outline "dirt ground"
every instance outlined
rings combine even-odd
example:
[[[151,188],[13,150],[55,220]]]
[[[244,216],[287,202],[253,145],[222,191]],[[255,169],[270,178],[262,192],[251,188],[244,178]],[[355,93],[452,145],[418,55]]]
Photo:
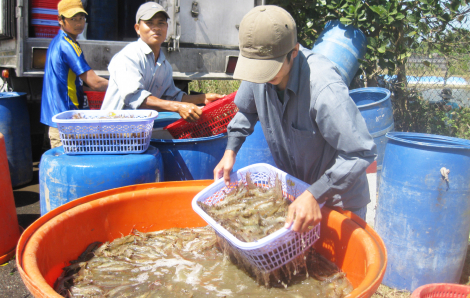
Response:
[[[26,228],[33,222],[40,217],[39,192],[39,171],[38,167],[40,157],[33,158],[34,162],[33,173],[33,178],[32,182],[26,185],[18,187],[13,190],[15,201],[19,225]],[[31,298],[33,297],[25,287],[17,270],[15,260],[15,258],[9,262],[0,266],[0,298]],[[371,298],[407,298],[411,296],[411,293],[406,291],[400,291],[381,285],[376,293]],[[460,283],[463,284],[468,284],[470,275],[470,253],[468,250],[463,272]]]

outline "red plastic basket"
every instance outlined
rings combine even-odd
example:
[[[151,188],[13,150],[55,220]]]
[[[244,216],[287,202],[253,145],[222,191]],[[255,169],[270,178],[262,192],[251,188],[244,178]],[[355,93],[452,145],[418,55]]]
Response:
[[[87,97],[90,110],[98,110],[100,109],[106,92],[92,91],[87,91],[83,92],[85,93]]]
[[[435,283],[431,284],[424,285],[418,288],[412,293],[411,298],[445,298],[449,297],[456,298],[465,298],[470,297],[470,286],[462,285],[458,284],[442,283]]]
[[[238,111],[238,107],[235,105],[234,100],[236,93],[235,92],[205,106],[202,110],[202,114],[198,121],[191,123],[181,119],[165,127],[175,139],[182,139],[207,137],[227,132],[227,126]]]
[[[49,38],[54,38],[58,33],[60,29],[60,27],[56,26],[37,25],[33,25],[34,35],[34,37]]]

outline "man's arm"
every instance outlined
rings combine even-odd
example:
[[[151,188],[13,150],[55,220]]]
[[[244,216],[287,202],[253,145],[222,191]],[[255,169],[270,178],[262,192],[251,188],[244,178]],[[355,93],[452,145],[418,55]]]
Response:
[[[159,111],[166,111],[175,112],[179,113],[181,117],[185,120],[189,122],[193,122],[198,120],[202,112],[201,108],[194,104],[189,102],[181,102],[169,100],[164,100],[151,95],[145,99],[139,107],[139,109],[151,109]]]
[[[99,76],[91,69],[83,73],[79,76],[92,90],[97,91],[106,91],[106,90],[108,86],[108,80],[103,78]]]
[[[194,105],[207,104],[211,102],[224,97],[224,95],[221,95],[213,93],[207,93],[207,94],[187,95],[188,94],[183,95],[182,100],[182,102],[186,102],[196,104]]]

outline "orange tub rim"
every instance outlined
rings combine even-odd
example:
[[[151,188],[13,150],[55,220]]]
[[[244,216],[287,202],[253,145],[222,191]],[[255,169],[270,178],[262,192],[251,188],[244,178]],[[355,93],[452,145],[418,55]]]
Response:
[[[132,196],[142,191],[147,192],[153,189],[170,188],[169,192],[174,188],[179,192],[186,190],[189,192],[194,190],[194,196],[200,191],[211,184],[213,180],[193,180],[192,181],[160,182],[128,186],[105,191],[80,198],[59,207],[45,214],[26,229],[21,236],[17,248],[17,267],[24,282],[29,291],[36,297],[54,297],[58,298],[63,297],[56,293],[53,289],[47,282],[40,269],[36,258],[35,251],[27,251],[27,244],[36,249],[41,246],[38,244],[44,235],[36,235],[34,234],[49,222],[49,221],[67,211],[71,212],[78,210],[83,213],[89,203],[99,204],[101,201],[93,202],[102,199],[111,198],[114,205],[121,197],[127,195]],[[332,209],[325,207],[321,213],[330,214],[332,219],[339,219],[353,230],[358,230],[357,233],[361,233],[370,237],[369,243],[380,253],[375,253],[371,256],[372,260],[366,269],[365,284],[359,284],[348,297],[370,297],[378,288],[383,278],[385,272],[387,261],[387,256],[385,247],[381,239],[374,230],[358,217],[348,211],[336,208]],[[192,196],[188,200],[189,209],[184,205],[186,209],[191,210],[191,204]],[[29,257],[30,263],[24,264],[25,255]],[[370,267],[371,273],[367,274]],[[75,207],[81,207],[74,210]],[[60,221],[58,217],[56,221]],[[31,241],[35,243],[31,245]]]

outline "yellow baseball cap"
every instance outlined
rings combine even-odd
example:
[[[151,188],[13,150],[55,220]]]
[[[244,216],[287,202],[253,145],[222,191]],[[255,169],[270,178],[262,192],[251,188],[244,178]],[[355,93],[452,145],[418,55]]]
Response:
[[[87,14],[87,13],[84,8],[81,0],[61,0],[58,4],[58,14],[67,18],[71,18],[72,17],[78,13],[83,13]]]

